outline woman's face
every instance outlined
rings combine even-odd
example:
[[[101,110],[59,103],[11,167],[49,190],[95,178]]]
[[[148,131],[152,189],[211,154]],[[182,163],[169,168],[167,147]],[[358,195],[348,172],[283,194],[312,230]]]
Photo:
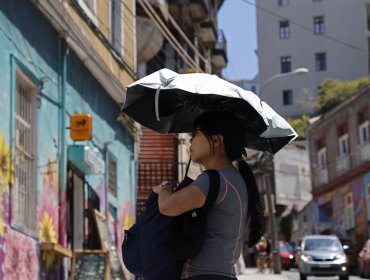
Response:
[[[207,138],[204,133],[200,130],[196,129],[194,133],[192,138],[190,140],[190,145],[191,143],[190,149],[191,159],[195,162],[200,164],[204,164],[210,158],[211,154],[210,148],[211,150],[210,144]]]

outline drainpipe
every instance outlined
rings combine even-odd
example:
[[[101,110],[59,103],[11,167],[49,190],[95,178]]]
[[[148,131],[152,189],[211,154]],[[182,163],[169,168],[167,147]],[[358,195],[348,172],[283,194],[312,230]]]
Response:
[[[58,83],[59,101],[58,99],[60,105],[59,110],[59,140],[58,138],[59,146],[59,171],[58,169],[59,177],[59,193],[58,197],[59,219],[59,226],[58,230],[59,234],[58,242],[65,247],[67,246],[67,241],[65,236],[62,236],[63,230],[67,227],[61,222],[66,222],[66,220],[61,218],[66,216],[65,209],[65,205],[66,201],[61,198],[66,195],[66,170],[67,166],[66,155],[66,124],[65,120],[66,110],[66,89],[65,91],[67,68],[67,63],[68,47],[66,43],[61,36],[59,36],[58,45],[58,64],[59,72]]]

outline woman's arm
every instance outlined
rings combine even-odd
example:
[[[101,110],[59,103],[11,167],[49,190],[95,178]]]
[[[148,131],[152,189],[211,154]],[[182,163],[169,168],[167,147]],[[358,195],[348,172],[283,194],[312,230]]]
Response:
[[[153,188],[153,191],[157,193],[159,196],[158,200],[159,210],[163,215],[170,216],[177,216],[181,214],[194,209],[201,208],[204,204],[206,200],[206,195],[195,185],[190,185],[178,191],[174,192],[173,193],[171,185],[160,186],[160,185]]]

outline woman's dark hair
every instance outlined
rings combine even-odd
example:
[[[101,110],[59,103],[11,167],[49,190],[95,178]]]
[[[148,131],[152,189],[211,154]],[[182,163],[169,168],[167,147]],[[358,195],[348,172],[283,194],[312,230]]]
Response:
[[[213,145],[211,139],[211,135],[221,134],[223,137],[226,156],[232,161],[238,160],[239,171],[243,178],[247,187],[248,199],[248,217],[250,228],[248,242],[249,248],[258,242],[264,231],[265,227],[265,221],[263,205],[259,193],[254,174],[245,160],[240,160],[245,152],[244,144],[245,136],[243,123],[234,114],[227,112],[207,112],[197,118],[194,123],[194,129],[198,129],[202,131],[207,138],[211,146]]]

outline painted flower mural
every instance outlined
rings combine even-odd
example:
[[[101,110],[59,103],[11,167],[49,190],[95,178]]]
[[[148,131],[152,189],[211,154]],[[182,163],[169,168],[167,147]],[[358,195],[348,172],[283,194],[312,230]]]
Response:
[[[15,170],[12,159],[12,154],[11,150],[8,146],[2,134],[0,134],[0,237],[4,236],[4,232],[6,226],[4,222],[4,210],[7,211],[7,205],[4,205],[4,201],[7,202],[5,198],[5,194],[9,192],[9,187],[14,184],[14,178]]]
[[[4,256],[4,260],[2,266],[3,280],[10,280],[27,279],[31,280],[38,279],[38,258],[37,254],[35,241],[28,237],[17,232],[8,229],[3,246]]]
[[[9,186],[9,184],[14,184],[14,166],[12,162],[12,154],[11,149],[9,149],[3,136],[3,135],[0,134],[0,181],[7,186]]]
[[[43,173],[43,188],[41,200],[41,206],[38,210],[39,224],[39,234],[40,242],[46,242],[57,243],[58,237],[57,233],[58,223],[58,197],[57,176],[55,166],[55,162],[49,159],[48,163]],[[53,268],[56,258],[55,254],[51,252],[42,252],[42,259],[46,266],[46,270],[49,271]]]
[[[49,214],[46,212],[44,212],[39,225],[39,233],[40,241],[43,242],[48,242],[55,243],[57,242],[55,229],[54,228],[53,221]],[[55,254],[51,252],[43,252],[42,258],[46,265],[47,270],[49,270],[52,268],[55,258]]]

